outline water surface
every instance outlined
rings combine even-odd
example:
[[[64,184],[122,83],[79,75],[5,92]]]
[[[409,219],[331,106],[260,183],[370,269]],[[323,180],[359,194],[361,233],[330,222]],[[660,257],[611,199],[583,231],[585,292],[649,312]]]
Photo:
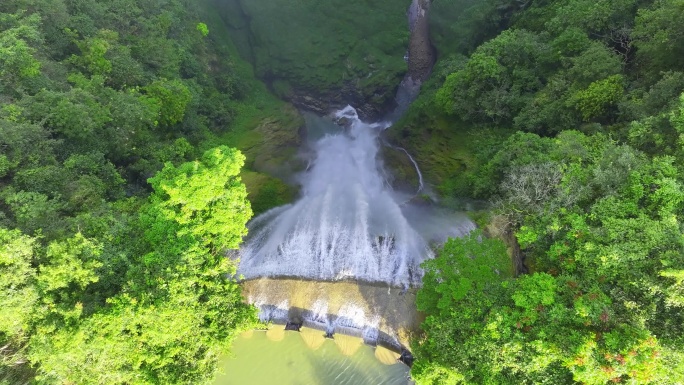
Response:
[[[257,331],[240,336],[235,342],[232,349],[232,357],[224,358],[220,365],[222,373],[216,379],[213,385],[397,385],[407,385],[408,368],[404,365],[393,361],[393,357],[387,355],[388,351],[379,348],[377,356],[375,348],[362,344],[360,339],[337,334],[336,340],[323,339],[322,332],[308,329],[303,333],[284,331],[278,327],[268,333]]]

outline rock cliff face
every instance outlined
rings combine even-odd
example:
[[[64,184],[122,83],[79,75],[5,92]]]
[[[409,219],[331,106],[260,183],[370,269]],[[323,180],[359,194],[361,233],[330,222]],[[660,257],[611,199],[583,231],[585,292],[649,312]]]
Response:
[[[302,108],[323,114],[350,103],[354,105],[364,119],[376,119],[394,107],[397,87],[408,71],[413,79],[421,81],[428,76],[435,56],[429,42],[428,23],[426,12],[429,7],[429,0],[415,0],[416,18],[407,26],[407,10],[411,1],[383,0],[215,0],[232,32],[231,37],[243,56],[252,62],[257,75],[269,84],[278,95]],[[404,57],[409,46],[408,65]],[[414,32],[409,39],[409,25]]]
[[[430,35],[428,15],[431,3],[431,0],[413,0],[408,12],[410,29],[411,32],[409,44],[409,58],[408,63],[409,67],[408,74],[414,81],[421,82],[425,81],[429,76],[435,61],[435,51],[430,41]]]

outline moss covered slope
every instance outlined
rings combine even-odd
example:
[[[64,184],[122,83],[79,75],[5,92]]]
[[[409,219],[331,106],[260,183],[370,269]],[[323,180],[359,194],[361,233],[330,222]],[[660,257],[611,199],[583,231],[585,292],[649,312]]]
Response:
[[[311,0],[217,0],[225,19],[232,29],[231,37],[235,42],[244,57],[252,61],[259,77],[268,81],[279,95],[311,109],[325,109],[331,105],[350,103],[360,107],[368,115],[372,115],[393,100],[395,89],[406,71],[405,54],[409,36],[406,15],[409,1],[377,0],[335,0],[323,2]]]

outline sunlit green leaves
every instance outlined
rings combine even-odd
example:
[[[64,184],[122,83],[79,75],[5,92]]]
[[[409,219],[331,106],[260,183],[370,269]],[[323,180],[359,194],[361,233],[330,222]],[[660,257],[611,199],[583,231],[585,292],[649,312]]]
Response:
[[[10,339],[21,337],[29,321],[33,304],[38,300],[37,290],[32,285],[36,272],[33,266],[35,243],[35,239],[22,235],[19,231],[0,228],[0,344],[8,343]]]
[[[236,334],[256,321],[255,309],[243,303],[238,285],[231,279],[237,267],[221,253],[225,247],[236,247],[246,231],[245,224],[251,215],[244,188],[237,175],[245,157],[224,147],[185,167],[178,165],[195,156],[196,146],[208,137],[207,126],[228,127],[191,99],[214,94],[224,109],[234,111],[233,99],[251,97],[251,89],[238,96],[223,87],[221,77],[230,78],[236,89],[255,82],[250,71],[247,80],[234,67],[248,67],[221,42],[196,46],[209,27],[198,30],[195,4],[176,1],[149,3],[124,0],[68,2],[60,0],[10,0],[0,2],[0,222],[0,383],[155,384],[196,384],[210,382],[217,360]],[[173,186],[168,193],[161,188],[150,198],[145,180],[161,170],[164,162],[170,162],[158,185]]]
[[[536,317],[536,313],[540,311],[540,308],[551,305],[556,301],[556,292],[557,288],[555,278],[545,273],[534,273],[536,274],[522,276],[516,281],[517,291],[511,296],[516,306],[522,308],[525,316],[530,322],[534,322]]]
[[[508,258],[504,244],[497,240],[485,238],[481,231],[476,231],[464,238],[450,239],[444,246],[438,258],[424,262],[425,275],[423,281],[425,286],[418,295],[417,305],[420,310],[446,314],[472,291],[484,291],[487,287],[510,277],[512,273],[512,265]]]
[[[97,259],[101,251],[101,247],[86,239],[80,234],[76,234],[74,237],[60,242],[54,242],[48,246],[44,260],[39,269],[40,274],[38,280],[38,285],[44,292],[57,292],[68,287],[73,284],[82,290],[87,287],[90,283],[97,282],[98,278],[94,270],[102,265]]]
[[[199,31],[203,37],[207,37],[209,33],[209,31],[208,27],[205,23],[199,22],[196,27],[197,31]]]
[[[41,42],[42,38],[38,29],[40,18],[37,14],[26,16],[22,12],[12,15],[13,14],[0,13],[0,79],[4,83],[2,91],[15,91],[11,89],[7,90],[5,87],[16,87],[22,79],[37,76],[40,72],[41,64],[35,57],[35,45]]]
[[[104,76],[108,74],[112,71],[112,63],[105,56],[112,46],[118,39],[118,32],[107,30],[100,30],[95,37],[74,41],[81,51],[80,57],[75,55],[71,57],[70,61],[75,64],[80,66],[92,75],[99,75]]]
[[[246,191],[238,176],[240,169],[244,162],[244,156],[237,150],[222,146],[206,152],[200,161],[184,163],[179,168],[167,163],[163,170],[149,181],[155,190],[153,200],[158,206],[153,210],[159,210],[161,217],[175,222],[180,226],[179,235],[190,234],[206,245],[211,245],[217,249],[236,248],[246,232],[245,224],[252,214],[249,204],[246,199]]]
[[[591,83],[587,88],[576,93],[573,98],[585,121],[588,121],[593,118],[598,117],[605,113],[607,108],[616,104],[622,98],[624,91],[623,79],[621,75],[615,75],[605,79]]]
[[[180,80],[158,80],[145,87],[146,94],[152,98],[160,107],[158,120],[159,124],[165,127],[171,126],[181,121],[185,115],[186,109],[192,97],[191,93],[187,86],[183,84]]]
[[[46,320],[36,326],[38,331],[30,343],[29,358],[41,365],[37,382],[48,384],[57,381],[69,381],[81,384],[171,384],[204,383],[210,381],[217,358],[238,333],[256,322],[256,309],[242,302],[239,286],[230,278],[235,274],[235,265],[220,253],[225,248],[236,247],[246,232],[245,224],[251,215],[245,189],[238,176],[244,158],[237,150],[221,147],[206,152],[202,159],[175,167],[170,162],[150,181],[155,191],[140,216],[140,223],[146,243],[126,250],[133,253],[122,259],[127,264],[120,290],[98,307],[84,301],[94,300],[89,290],[106,288],[106,282],[99,282],[105,269],[118,266],[103,266],[104,256],[102,246],[78,234],[72,238],[51,243],[41,258],[36,283],[44,308],[39,314]],[[65,162],[69,169],[105,175],[108,168],[98,163],[97,157],[75,156]]]
[[[679,307],[684,308],[684,270],[665,270],[660,273],[661,276],[670,279],[671,284],[666,290],[667,300],[670,305]]]

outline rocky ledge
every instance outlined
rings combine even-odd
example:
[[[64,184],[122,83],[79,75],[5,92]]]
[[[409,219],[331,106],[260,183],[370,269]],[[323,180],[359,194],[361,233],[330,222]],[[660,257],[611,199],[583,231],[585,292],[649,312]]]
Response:
[[[323,115],[350,104],[356,108],[362,120],[367,121],[376,121],[384,117],[396,108],[397,103],[395,97],[399,84],[391,84],[371,90],[361,90],[356,80],[345,83],[341,90],[327,92],[318,90],[305,90],[293,89],[284,97],[299,108]],[[412,86],[417,90],[421,83],[429,77],[436,58],[436,53],[429,37],[429,20],[428,16],[431,0],[414,0],[407,12],[410,35],[408,51],[408,70],[404,81],[405,85]]]
[[[376,89],[374,93],[370,95],[364,95],[352,84],[347,84],[341,90],[333,92],[323,92],[316,90],[301,90],[293,89],[289,94],[284,96],[286,100],[290,102],[299,108],[313,112],[319,115],[325,115],[334,110],[338,110],[348,105],[354,106],[358,113],[360,118],[365,121],[376,121],[385,116],[388,112],[393,110],[396,104],[394,97],[398,85],[393,85],[383,89]]]

